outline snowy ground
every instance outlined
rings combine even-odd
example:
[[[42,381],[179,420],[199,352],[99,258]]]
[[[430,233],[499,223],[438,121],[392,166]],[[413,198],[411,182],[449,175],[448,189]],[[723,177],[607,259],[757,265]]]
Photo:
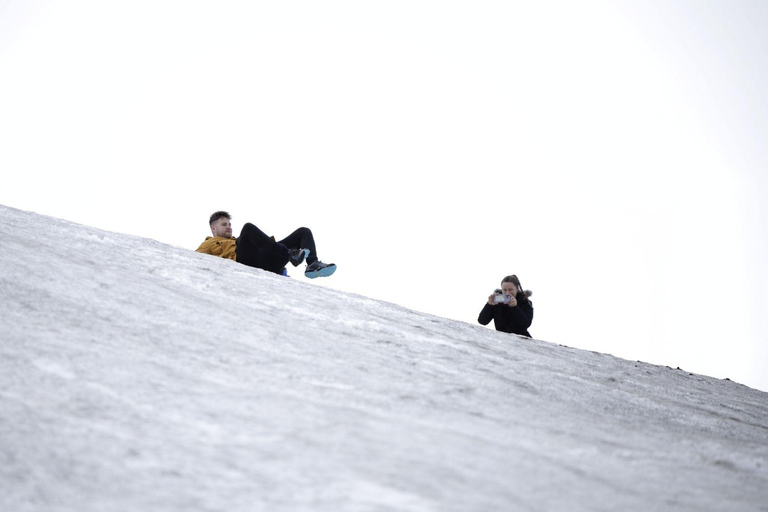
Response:
[[[151,240],[107,232],[0,206],[0,510],[9,512],[212,511],[596,511],[637,510],[744,511],[768,510],[768,395],[736,383],[504,334],[319,286],[302,278],[289,279]]]

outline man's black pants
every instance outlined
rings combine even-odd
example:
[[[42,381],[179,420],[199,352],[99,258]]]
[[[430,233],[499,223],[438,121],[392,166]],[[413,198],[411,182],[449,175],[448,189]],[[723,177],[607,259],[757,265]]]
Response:
[[[302,248],[310,251],[306,261],[310,264],[317,260],[316,249],[314,239],[310,229],[305,227],[301,227],[282,240],[276,241],[251,223],[246,223],[243,227],[237,240],[236,251],[236,260],[243,264],[280,274],[289,261],[289,249]]]

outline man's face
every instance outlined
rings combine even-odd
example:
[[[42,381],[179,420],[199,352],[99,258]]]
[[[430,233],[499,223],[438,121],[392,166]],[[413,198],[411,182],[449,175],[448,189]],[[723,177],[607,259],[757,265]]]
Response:
[[[211,225],[212,234],[215,237],[232,238],[232,234],[231,219],[225,217],[221,217]]]

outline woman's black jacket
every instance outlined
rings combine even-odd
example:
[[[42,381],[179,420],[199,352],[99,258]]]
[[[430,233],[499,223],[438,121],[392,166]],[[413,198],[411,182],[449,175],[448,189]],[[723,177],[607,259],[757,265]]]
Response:
[[[517,306],[511,307],[507,304],[501,304],[491,305],[486,303],[479,315],[478,322],[483,325],[487,325],[493,319],[496,330],[508,333],[512,333],[532,337],[527,329],[531,325],[533,317],[533,308],[527,297],[521,292],[516,295],[517,302]]]

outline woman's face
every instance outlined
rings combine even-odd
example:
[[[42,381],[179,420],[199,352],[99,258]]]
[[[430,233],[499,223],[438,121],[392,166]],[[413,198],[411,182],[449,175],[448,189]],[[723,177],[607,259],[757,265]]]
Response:
[[[518,290],[515,284],[510,282],[505,282],[503,283],[502,284],[502,290],[504,294],[513,296],[513,297],[517,295],[518,291]]]

